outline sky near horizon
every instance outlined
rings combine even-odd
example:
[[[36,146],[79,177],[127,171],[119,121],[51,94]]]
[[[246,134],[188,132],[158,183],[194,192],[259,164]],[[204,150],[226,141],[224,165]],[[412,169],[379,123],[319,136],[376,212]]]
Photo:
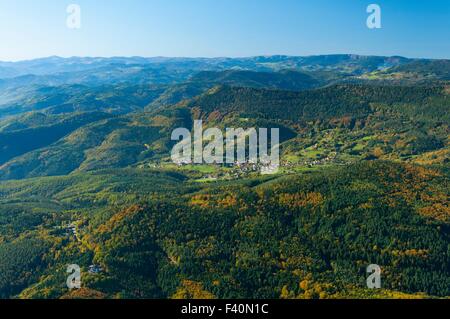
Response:
[[[432,58],[450,58],[450,0],[236,0],[29,0],[0,0],[0,61],[13,61],[50,56],[115,56],[230,57],[280,54],[285,55],[310,55],[344,53]],[[365,23],[369,14],[365,9],[372,3],[380,5],[382,29],[369,29]],[[78,4],[81,9],[81,29],[69,29],[65,23],[69,15],[66,11],[69,4]]]

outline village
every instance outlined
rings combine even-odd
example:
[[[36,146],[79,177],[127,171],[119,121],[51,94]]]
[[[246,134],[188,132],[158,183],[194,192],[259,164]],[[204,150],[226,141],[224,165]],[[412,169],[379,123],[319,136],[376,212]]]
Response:
[[[71,238],[75,240],[79,243],[82,243],[81,237],[79,231],[78,223],[76,222],[71,222],[67,224],[63,224],[62,226],[55,226],[54,229],[70,239]],[[94,275],[100,274],[104,272],[104,270],[102,266],[96,264],[92,264],[87,267],[87,269],[88,273]]]
[[[237,161],[231,164],[193,164],[187,161],[185,162],[182,161],[175,164],[170,162],[154,162],[139,166],[140,168],[161,169],[171,168],[175,165],[180,171],[204,173],[197,181],[204,182],[224,181],[229,180],[235,180],[248,177],[254,175],[268,175],[281,173],[294,173],[301,169],[313,169],[331,165],[343,165],[348,163],[338,159],[336,151],[323,157],[315,159],[304,157],[297,161],[283,160],[279,165],[275,164],[266,165],[261,163],[253,163],[247,162],[241,163]]]

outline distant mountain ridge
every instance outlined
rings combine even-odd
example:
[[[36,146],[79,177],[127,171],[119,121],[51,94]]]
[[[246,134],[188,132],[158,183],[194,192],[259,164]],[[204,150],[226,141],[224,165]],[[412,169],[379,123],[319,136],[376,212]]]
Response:
[[[296,56],[285,56],[281,55],[248,57],[244,58],[183,58],[155,57],[151,58],[137,57],[114,57],[110,58],[78,57],[65,58],[57,57],[51,57],[19,62],[0,62],[0,78],[8,78],[31,74],[38,75],[45,75],[69,72],[86,71],[109,65],[119,64],[126,66],[134,65],[149,66],[156,68],[166,67],[178,70],[188,69],[195,70],[217,70],[234,69],[264,71],[287,69],[298,69],[313,70],[322,68],[337,69],[341,66],[356,68],[358,72],[391,67],[422,59],[410,59],[402,57],[363,56],[350,54],[340,54],[338,55]]]

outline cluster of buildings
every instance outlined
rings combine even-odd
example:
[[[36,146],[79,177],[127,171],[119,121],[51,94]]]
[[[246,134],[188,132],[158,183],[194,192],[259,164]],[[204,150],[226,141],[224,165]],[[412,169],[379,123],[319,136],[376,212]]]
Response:
[[[97,265],[90,265],[88,268],[88,272],[91,274],[99,274],[103,272],[103,270],[101,266]]]
[[[77,226],[75,223],[70,223],[66,228],[66,234],[70,236],[70,235],[74,236],[78,241],[79,237]]]

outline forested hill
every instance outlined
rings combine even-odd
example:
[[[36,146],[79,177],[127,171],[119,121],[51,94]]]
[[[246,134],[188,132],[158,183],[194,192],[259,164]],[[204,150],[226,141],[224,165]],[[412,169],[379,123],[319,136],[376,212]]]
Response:
[[[450,296],[450,104],[449,61],[349,55],[301,57],[275,56],[230,59],[150,58],[52,58],[0,64],[0,298],[434,298]],[[264,175],[259,165],[174,164],[170,155],[175,142],[170,139],[175,128],[193,129],[194,120],[203,119],[205,127],[230,128],[280,128],[280,167],[276,174]],[[367,290],[367,265],[376,264],[382,268],[382,290]],[[82,289],[69,291],[66,287],[68,265],[79,264],[82,274]]]
[[[219,86],[196,98],[182,102],[177,106],[167,107],[152,112],[132,114],[118,117],[103,115],[104,121],[90,113],[79,113],[76,118],[64,118],[52,125],[47,124],[49,116],[43,114],[33,128],[0,130],[0,145],[5,151],[0,159],[0,179],[8,179],[65,174],[78,170],[124,167],[144,161],[170,157],[171,131],[177,127],[191,127],[193,120],[203,118],[206,125],[229,123],[235,125],[270,125],[282,128],[286,138],[291,139],[304,130],[324,130],[337,127],[342,123],[346,127],[365,136],[373,136],[377,124],[391,122],[385,129],[386,133],[412,132],[405,142],[409,145],[418,138],[421,144],[432,143],[417,154],[445,146],[445,131],[448,127],[450,98],[443,86],[384,86],[362,85],[334,85],[323,88],[298,92],[275,90]],[[45,155],[46,161],[38,160]],[[242,122],[246,117],[251,122]],[[15,143],[20,138],[21,143]]]
[[[369,162],[307,174],[289,175],[271,179],[257,178],[232,182],[190,183],[185,175],[147,170],[109,170],[94,173],[2,183],[0,191],[4,199],[0,208],[0,230],[4,243],[0,244],[0,297],[45,298],[204,298],[410,298],[442,297],[450,295],[449,244],[449,216],[443,208],[447,201],[449,176],[442,170],[385,162]],[[67,264],[78,263],[83,269],[83,290],[70,292],[64,287]],[[375,263],[383,267],[382,290],[366,290],[366,266]],[[88,273],[88,267],[93,264],[101,266],[100,273]],[[66,226],[71,222],[77,226],[76,238]]]
[[[304,72],[299,72],[287,70],[279,72],[264,72],[228,70],[219,72],[215,71],[207,71],[201,72],[191,78],[189,82],[202,83],[209,86],[214,85],[225,85],[239,87],[247,87],[273,89],[282,89],[296,91],[317,87],[325,83],[316,77],[313,73],[309,74]]]
[[[267,90],[248,88],[239,88],[223,86],[215,88],[188,103],[187,107],[198,107],[207,115],[214,113],[227,114],[233,112],[250,117],[260,116],[266,118],[287,120],[295,122],[302,121],[327,120],[331,118],[348,116],[357,118],[366,116],[374,111],[373,104],[384,104],[393,107],[400,104],[411,104],[418,107],[415,111],[435,118],[448,119],[448,106],[450,102],[450,97],[443,86],[383,86],[361,85],[335,85],[328,87],[300,92],[288,92],[276,90]]]
[[[416,75],[417,77],[432,78],[449,81],[450,79],[450,60],[430,60],[426,61],[416,61],[412,62],[402,65],[394,67],[385,73],[407,73],[411,75]]]

